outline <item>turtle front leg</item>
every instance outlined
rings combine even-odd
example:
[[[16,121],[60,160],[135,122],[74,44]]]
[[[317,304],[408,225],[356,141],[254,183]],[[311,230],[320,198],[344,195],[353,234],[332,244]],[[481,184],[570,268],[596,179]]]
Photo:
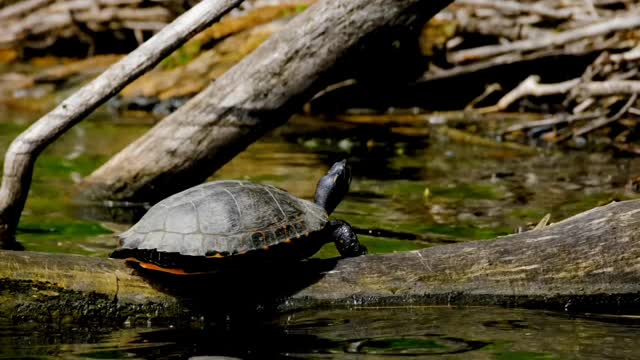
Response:
[[[337,249],[342,257],[353,257],[367,254],[367,248],[359,242],[357,236],[349,224],[340,220],[332,220],[327,225],[327,229],[330,233],[331,237],[334,241]]]

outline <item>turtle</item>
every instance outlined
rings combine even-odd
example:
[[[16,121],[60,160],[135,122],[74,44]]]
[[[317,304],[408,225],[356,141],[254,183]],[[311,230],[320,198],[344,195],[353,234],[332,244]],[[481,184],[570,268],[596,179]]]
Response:
[[[345,159],[332,165],[328,173],[319,180],[315,195],[315,203],[294,196],[286,191],[270,185],[237,180],[225,180],[208,182],[177,193],[157,203],[135,224],[119,236],[119,247],[109,256],[126,260],[131,264],[147,270],[183,275],[214,272],[240,264],[276,263],[281,264],[288,261],[299,261],[313,255],[326,243],[333,241],[342,257],[353,257],[366,254],[368,249],[360,243],[353,229],[347,222],[340,220],[330,220],[329,216],[347,193],[351,182],[351,170]]]

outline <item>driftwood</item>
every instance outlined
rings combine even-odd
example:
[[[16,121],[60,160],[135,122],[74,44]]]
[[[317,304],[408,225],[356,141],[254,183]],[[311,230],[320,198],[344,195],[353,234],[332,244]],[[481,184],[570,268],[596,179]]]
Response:
[[[598,36],[617,31],[632,30],[640,27],[640,16],[635,14],[624,18],[617,18],[581,28],[571,30],[537,39],[533,39],[523,40],[502,45],[490,45],[451,53],[448,57],[451,63],[460,63],[472,60],[480,60],[512,52],[518,52],[531,51],[543,49],[553,46],[561,46],[581,39]]]
[[[637,3],[629,1],[567,3],[554,0],[542,1],[528,0],[520,2],[485,0],[464,0],[445,10],[458,26],[458,34],[447,42],[446,61],[430,69],[420,77],[413,86],[424,93],[439,92],[443,82],[465,85],[466,93],[461,93],[456,86],[456,97],[462,97],[469,111],[489,112],[513,110],[548,113],[543,121],[526,121],[513,125],[505,125],[503,132],[512,140],[527,135],[548,142],[562,142],[578,137],[590,144],[592,137],[608,136],[617,149],[637,154],[637,150],[627,143],[637,141],[635,126],[639,115],[640,69],[637,61],[640,51],[635,40],[639,33],[640,18]],[[485,90],[489,87],[496,89],[488,95]],[[520,130],[536,129],[525,134]],[[605,127],[606,131],[596,131]]]
[[[617,10],[612,10],[609,3],[597,2],[569,3],[552,0],[548,1],[524,1],[520,2],[485,0],[463,0],[447,10],[458,27],[459,36],[452,39],[448,45],[447,59],[449,64],[445,69],[434,68],[425,73],[419,81],[424,82],[473,75],[474,72],[493,69],[505,71],[508,65],[531,64],[528,69],[536,69],[535,62],[564,55],[578,58],[607,51],[616,52],[634,47],[635,42],[626,40],[629,36],[634,37],[640,23],[636,4],[628,1],[616,1]],[[465,41],[468,37],[472,39],[484,36],[489,44],[476,47],[468,47]],[[576,75],[575,68],[567,68],[567,76]],[[611,59],[617,62],[621,61],[616,53]],[[568,62],[568,66],[575,66],[577,62]],[[502,81],[495,75],[492,81]],[[534,74],[522,74],[523,78]]]
[[[501,111],[509,108],[512,104],[525,97],[533,97],[556,95],[563,95],[566,99],[564,103],[573,105],[572,115],[562,114],[540,122],[531,122],[524,124],[516,124],[504,132],[517,131],[531,127],[567,124],[583,120],[591,120],[585,124],[570,130],[565,130],[563,134],[549,137],[548,141],[558,142],[566,140],[572,137],[583,136],[626,117],[639,116],[634,111],[640,89],[640,80],[627,78],[637,78],[638,70],[633,68],[625,74],[619,73],[619,69],[627,67],[629,59],[635,59],[638,50],[634,49],[623,53],[612,55],[606,54],[600,55],[581,77],[567,80],[559,83],[549,84],[541,84],[539,75],[531,75],[499,100],[496,105],[484,108],[483,111]],[[616,100],[624,100],[621,107],[610,112],[605,110],[611,105],[619,102]],[[605,80],[593,81],[594,76]],[[591,112],[584,112],[591,108]]]
[[[242,3],[243,9],[238,8],[192,38],[164,60],[162,64],[127,86],[119,94],[119,98],[109,104],[110,110],[126,110],[130,107],[136,110],[152,110],[156,104],[161,111],[166,109],[165,105],[170,104],[177,98],[184,102],[183,98],[193,96],[205,88],[214,80],[256,48],[274,32],[280,30],[288,20],[310,5],[311,0],[279,0],[287,3],[280,5],[261,6],[248,11],[246,0]],[[84,79],[88,80],[100,74],[124,55],[98,55],[44,68],[34,73],[25,71],[11,72],[0,75],[0,102],[13,106],[15,101],[20,102],[20,89],[30,89],[36,86],[47,93],[59,90]],[[55,105],[36,102],[45,109]],[[42,84],[49,84],[54,86],[38,86]],[[8,57],[9,61],[16,61]]]
[[[540,2],[531,4],[512,1],[473,0],[460,0],[456,3],[464,5],[499,9],[503,14],[516,15],[523,13],[529,13],[552,19],[568,19],[572,18],[576,15],[573,9],[567,8],[563,9],[559,9],[547,7],[544,3]]]
[[[55,52],[75,56],[90,55],[107,51],[128,52],[136,43],[140,44],[147,38],[161,29],[199,1],[195,0],[182,1],[177,0],[16,0],[7,6],[0,0],[0,42],[0,49],[9,49],[18,57],[29,57],[42,52],[50,53]],[[257,7],[286,5],[293,7],[303,5],[314,0],[244,0],[233,16],[248,12]],[[72,41],[75,46],[67,46]]]
[[[0,9],[0,26],[4,30],[0,36],[0,48],[12,48],[21,49],[49,47],[62,38],[76,38],[88,44],[91,53],[96,45],[94,35],[100,33],[109,33],[112,37],[117,32],[122,39],[126,37],[125,32],[129,32],[129,37],[135,36],[141,39],[141,31],[149,31],[156,32],[173,20],[176,16],[184,11],[183,3],[179,1],[147,2],[135,0],[81,0],[65,1],[43,0],[26,0]]]
[[[395,26],[403,27],[422,23],[449,3],[449,0],[406,0],[393,2],[364,0],[326,0],[317,3],[291,21],[287,27],[270,38],[250,55],[186,104],[164,119],[146,134],[123,150],[85,179],[83,195],[88,198],[154,202],[175,192],[199,183],[266,132],[282,124],[316,92],[321,89],[322,83],[336,67],[336,62],[355,49],[367,36]]]
[[[515,88],[501,98],[496,105],[484,110],[503,111],[519,99],[529,96],[533,96],[538,97],[554,95],[560,95],[572,93],[584,97],[606,96],[617,95],[628,95],[632,96],[640,93],[640,81],[632,80],[589,81],[589,82],[582,81],[578,78],[552,84],[541,84],[539,75],[531,75]]]
[[[309,260],[281,269],[244,269],[203,278],[178,276],[154,277],[150,274],[139,275],[121,261],[68,255],[5,251],[0,253],[0,315],[19,319],[34,318],[44,321],[93,321],[121,323],[127,320],[169,319],[177,321],[219,316],[235,311],[282,311],[323,306],[361,307],[386,305],[401,306],[430,305],[497,305],[577,311],[635,311],[640,303],[640,236],[637,230],[640,225],[640,200],[633,200],[600,207],[546,227],[489,241],[481,241],[439,246],[423,250],[336,260]]]
[[[639,72],[637,62],[633,62],[638,53],[636,39],[640,22],[637,4],[626,0],[611,2],[565,2],[554,0],[503,1],[499,0],[461,0],[444,10],[438,20],[429,23],[422,35],[437,34],[439,41],[426,42],[422,53],[429,54],[434,65],[414,82],[404,87],[398,85],[390,95],[387,87],[377,89],[356,84],[329,91],[314,99],[313,110],[317,112],[346,110],[350,107],[380,109],[406,107],[418,107],[431,110],[449,110],[467,107],[472,111],[475,104],[486,110],[502,110],[504,106],[486,107],[531,75],[539,75],[546,82],[557,82],[579,78],[587,67],[597,68],[598,64],[588,65],[600,55],[610,55],[611,64],[599,64],[605,72],[591,78],[582,77],[581,81],[602,83],[599,88],[617,86],[618,91],[628,94],[636,89],[632,84],[607,84],[611,81],[637,81]],[[548,111],[556,105],[555,100],[522,98],[509,108],[532,111]],[[597,108],[607,108],[612,104],[607,95],[597,95],[588,110],[593,111]],[[503,89],[486,96],[481,95],[486,88],[498,84]],[[572,109],[575,92],[562,104],[564,108]],[[335,105],[335,99],[353,99],[351,103]]]
[[[128,84],[160,61],[192,36],[212,23],[239,4],[243,0],[204,0],[173,23],[119,62],[115,64],[93,81],[68,98],[54,109],[31,126],[12,142],[5,155],[4,169],[0,194],[0,243],[5,249],[15,245],[14,238],[15,230],[29,191],[34,164],[37,157],[48,145]]]

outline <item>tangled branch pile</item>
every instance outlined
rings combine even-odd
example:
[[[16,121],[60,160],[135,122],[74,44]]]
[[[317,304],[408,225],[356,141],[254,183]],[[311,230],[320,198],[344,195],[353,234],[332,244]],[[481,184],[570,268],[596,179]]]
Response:
[[[186,98],[193,96],[252,51],[274,32],[281,28],[290,18],[307,8],[313,2],[309,0],[255,0],[244,2],[242,8],[236,9],[217,23],[195,36],[186,44],[163,61],[162,65],[131,84],[121,92],[120,96],[109,104],[111,108],[122,110],[128,109],[157,112],[163,116],[184,102]],[[8,66],[0,72],[0,104],[23,110],[40,111],[51,107],[50,99],[44,95],[91,79],[122,57],[117,54],[107,54],[78,59],[54,59],[50,58],[39,61],[31,59],[30,63],[38,63],[32,67]],[[0,47],[0,64],[18,61],[18,56],[2,52]],[[109,41],[94,35],[91,41],[101,41],[101,48],[109,47]],[[29,41],[16,42],[13,46],[29,46]],[[60,41],[59,34],[50,34],[54,43]],[[53,43],[44,53],[55,52]]]
[[[0,49],[12,49],[20,52],[41,49],[50,54],[61,40],[69,40],[72,45],[66,48],[77,47],[79,43],[84,44],[81,48],[83,52],[72,54],[83,56],[95,53],[114,52],[123,53],[131,50],[196,3],[199,0],[28,0],[8,1],[0,1],[0,40]],[[239,11],[245,11],[265,4],[278,3],[283,1],[250,0],[245,2]]]
[[[442,17],[457,24],[456,34],[447,41],[446,59],[440,68],[433,67],[420,79],[423,84],[460,77],[481,83],[486,89],[475,94],[476,98],[467,108],[482,112],[503,111],[510,109],[556,113],[547,119],[517,124],[507,129],[504,133],[512,136],[524,132],[550,142],[560,142],[585,136],[598,130],[605,131],[616,147],[640,154],[640,148],[629,145],[628,141],[638,138],[637,124],[640,119],[640,72],[640,5],[631,0],[537,1],[477,0],[458,0]]]
[[[0,27],[4,30],[0,36],[0,48],[10,48],[29,49],[48,48],[61,39],[70,39],[84,43],[88,46],[90,54],[96,49],[98,34],[107,34],[115,39],[130,39],[132,34],[139,43],[150,33],[154,33],[176,17],[180,13],[184,11],[185,2],[176,0],[165,1],[117,0],[24,0],[0,9]]]

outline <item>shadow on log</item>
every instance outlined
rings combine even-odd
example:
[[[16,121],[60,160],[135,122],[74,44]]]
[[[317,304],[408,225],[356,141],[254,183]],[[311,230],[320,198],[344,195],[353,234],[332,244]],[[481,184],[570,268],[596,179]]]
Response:
[[[113,321],[163,319],[177,322],[232,313],[285,311],[317,307],[359,307],[389,305],[405,306],[422,305],[496,305],[576,311],[633,311],[640,301],[640,236],[636,231],[640,223],[640,199],[611,204],[591,210],[545,228],[505,237],[496,240],[453,244],[415,251],[335,260],[309,260],[281,269],[246,269],[242,272],[200,278],[140,276],[122,261],[69,255],[0,251],[0,315],[21,319],[37,319],[43,321]]]

